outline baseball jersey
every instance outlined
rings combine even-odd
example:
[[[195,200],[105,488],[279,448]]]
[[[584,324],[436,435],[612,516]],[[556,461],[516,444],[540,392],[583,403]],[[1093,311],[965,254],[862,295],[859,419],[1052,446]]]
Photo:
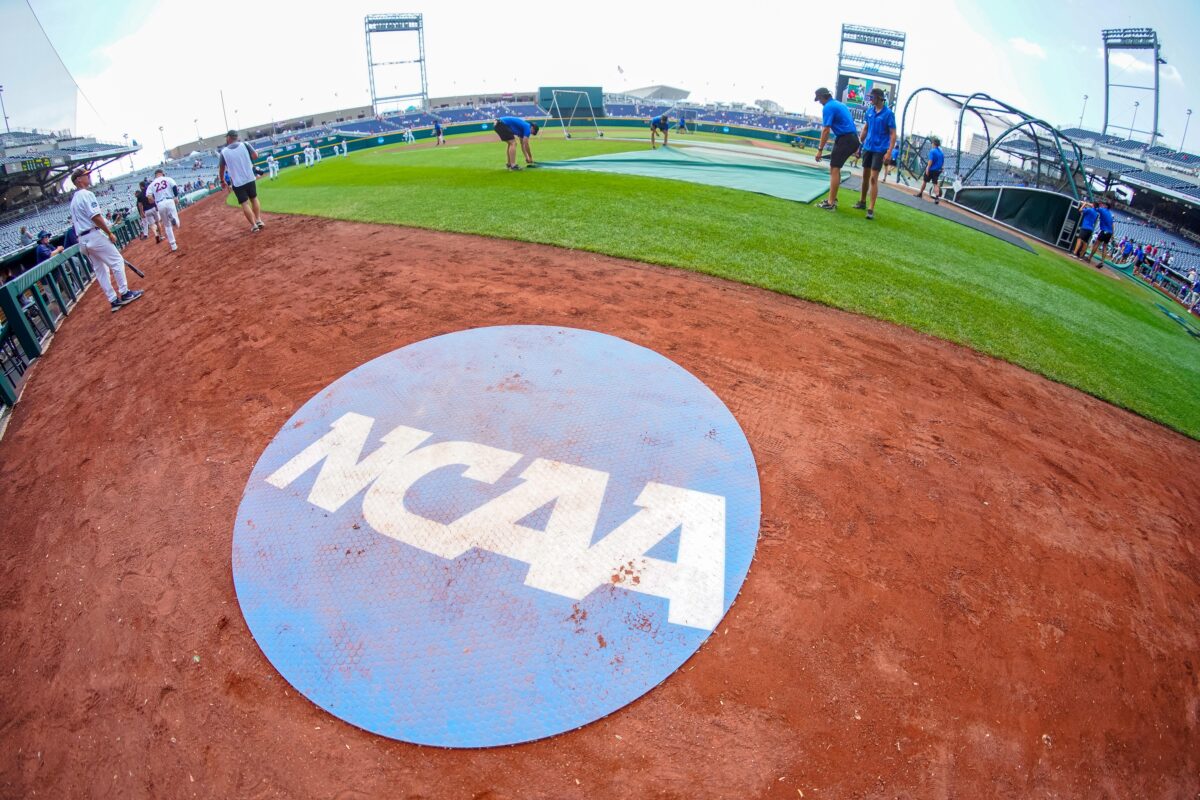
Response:
[[[1087,230],[1094,230],[1096,222],[1099,215],[1097,210],[1092,206],[1083,210],[1081,215],[1080,228]]]
[[[839,101],[829,100],[824,104],[822,115],[822,123],[824,127],[829,127],[834,137],[849,133],[856,133],[856,127],[847,107]]]
[[[102,213],[98,202],[95,196],[91,191],[84,189],[77,189],[72,197],[70,204],[70,214],[72,223],[78,236],[96,227],[93,217]]]
[[[434,133],[440,135],[442,131],[442,125],[439,121],[435,121],[434,126]]]
[[[166,176],[155,176],[148,186],[146,194],[147,197],[153,197],[156,204],[161,203],[165,201],[174,199],[174,189],[178,186],[172,177]]]
[[[889,144],[891,143],[890,132],[896,128],[895,116],[891,109],[885,106],[877,111],[873,106],[867,108],[865,112],[865,119],[867,130],[867,134],[862,146],[863,152],[887,152]]]
[[[498,121],[503,123],[518,136],[522,138],[528,138],[531,134],[531,125],[522,118],[507,116],[505,117],[500,117]]]
[[[222,148],[221,155],[231,179],[232,185],[239,187],[253,182],[255,178],[248,147],[243,142],[237,141]]]
[[[1103,233],[1112,233],[1114,230],[1114,220],[1111,210],[1107,208],[1100,208],[1098,212],[1099,217],[1100,231]]]

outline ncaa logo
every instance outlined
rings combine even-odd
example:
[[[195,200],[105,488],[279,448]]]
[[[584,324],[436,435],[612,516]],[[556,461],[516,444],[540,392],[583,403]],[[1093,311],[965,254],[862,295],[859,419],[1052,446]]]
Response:
[[[536,326],[479,328],[427,339],[373,360],[339,379],[304,405],[269,444],[247,481],[234,532],[233,571],[238,600],[255,639],[280,673],[310,700],[350,723],[394,739],[453,748],[519,743],[571,730],[617,710],[659,684],[695,652],[727,612],[746,576],[757,539],[760,503],[756,465],[741,428],[720,400],[690,373],[653,351],[598,332]]]

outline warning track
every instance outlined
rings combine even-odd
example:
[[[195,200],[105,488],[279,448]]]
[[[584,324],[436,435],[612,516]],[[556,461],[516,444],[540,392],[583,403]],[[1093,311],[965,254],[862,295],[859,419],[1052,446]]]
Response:
[[[4,703],[0,797],[779,797],[1190,796],[1200,791],[1199,559],[1192,534],[1200,517],[1200,443],[1005,363],[890,325],[722,281],[577,252],[480,238],[296,217],[269,217],[266,231],[251,238],[236,212],[211,199],[188,212],[177,257],[138,243],[126,255],[149,273],[144,300],[112,316],[98,292],[90,292],[36,369],[0,447],[0,689]],[[761,472],[763,519],[758,553],[741,594],[713,637],[664,684],[625,708],[575,732],[512,748],[465,751],[429,749],[386,740],[340,722],[297,695],[267,663],[239,614],[231,578],[231,538],[238,501],[254,463],[278,428],[319,389],[367,360],[430,336],[471,327],[510,324],[561,325],[610,333],[668,356],[716,391],[744,428]]]

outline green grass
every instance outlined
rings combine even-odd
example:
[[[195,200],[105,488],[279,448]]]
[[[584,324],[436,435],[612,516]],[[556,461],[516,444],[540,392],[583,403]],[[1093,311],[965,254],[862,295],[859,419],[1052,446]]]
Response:
[[[639,177],[547,170],[510,173],[503,169],[504,153],[500,143],[454,145],[447,148],[382,148],[324,161],[318,169],[286,169],[278,181],[259,183],[265,210],[470,233],[569,247],[703,272],[902,324],[1020,365],[1200,438],[1200,343],[1155,307],[1163,299],[1128,281],[1116,281],[1043,250],[1034,254],[948,221],[881,200],[873,223],[846,207],[834,215],[810,206],[728,189]],[[534,140],[534,157],[548,161],[645,147],[630,142]]]

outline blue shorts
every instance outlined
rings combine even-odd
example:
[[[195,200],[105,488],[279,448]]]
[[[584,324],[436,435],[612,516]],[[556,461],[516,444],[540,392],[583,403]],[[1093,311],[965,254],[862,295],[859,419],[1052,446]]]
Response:
[[[669,125],[664,123],[656,122],[651,123],[652,130],[660,130],[664,132],[664,133],[668,131]]]

